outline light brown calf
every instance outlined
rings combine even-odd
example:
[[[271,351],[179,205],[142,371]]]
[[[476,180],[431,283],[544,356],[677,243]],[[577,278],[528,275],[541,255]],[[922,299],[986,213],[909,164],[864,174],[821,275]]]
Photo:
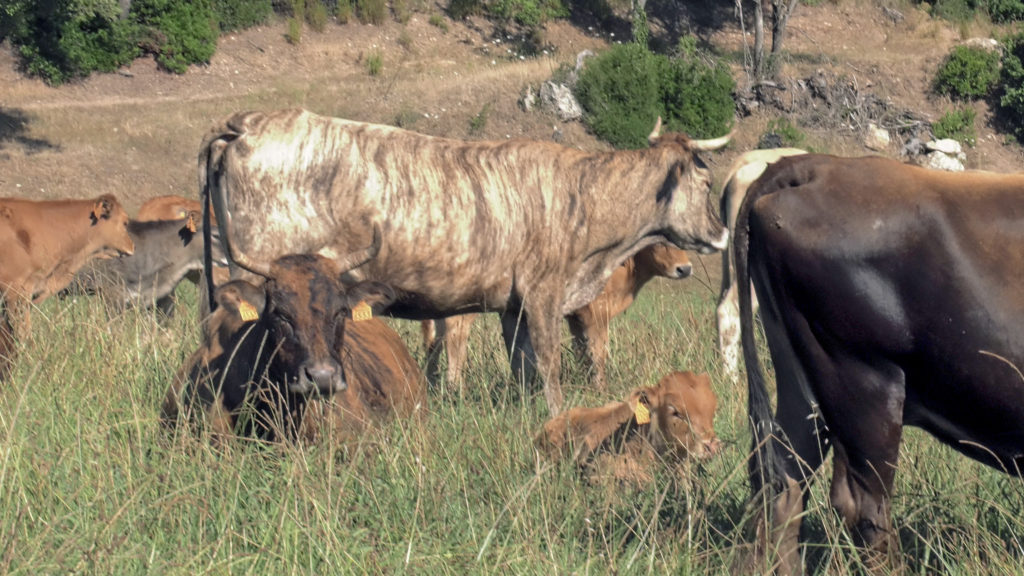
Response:
[[[42,201],[13,198],[0,198],[0,303],[3,307],[0,330],[6,332],[0,340],[11,343],[30,329],[30,304],[38,304],[68,285],[78,270],[92,258],[131,254],[135,248],[127,228],[128,216],[114,196],[104,195],[95,199]],[[0,357],[0,378],[9,370],[9,358]]]
[[[609,327],[612,319],[626,310],[634,301],[641,288],[656,276],[674,279],[688,278],[693,268],[686,252],[668,244],[657,244],[642,249],[616,269],[600,294],[590,303],[565,316],[573,337],[573,345],[579,359],[591,367],[591,384],[600,390],[606,388],[606,373]],[[471,324],[477,315],[469,314],[435,321],[429,320],[423,322],[422,331],[428,355],[427,375],[434,384],[439,377],[439,355],[442,344],[448,356],[447,382],[461,386],[467,353],[467,344]]]
[[[166,195],[154,197],[146,201],[139,209],[135,220],[142,222],[183,219],[192,215],[198,224],[202,214],[201,204],[196,200],[174,195]]]
[[[579,407],[571,409],[548,421],[535,439],[535,445],[549,457],[556,458],[569,454],[581,465],[587,464],[595,453],[602,450],[621,452],[641,450],[653,449],[660,456],[707,458],[719,452],[721,444],[714,431],[713,422],[718,400],[711,388],[708,375],[689,372],[672,372],[661,379],[656,386],[635,389],[626,401],[612,402],[600,407]]]

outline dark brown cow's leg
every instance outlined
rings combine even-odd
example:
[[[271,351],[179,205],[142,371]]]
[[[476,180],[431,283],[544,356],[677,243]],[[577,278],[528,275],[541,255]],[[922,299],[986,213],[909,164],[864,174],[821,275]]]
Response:
[[[536,360],[525,315],[520,309],[509,309],[501,314],[502,334],[513,375],[518,384],[525,390],[529,390],[536,376]]]

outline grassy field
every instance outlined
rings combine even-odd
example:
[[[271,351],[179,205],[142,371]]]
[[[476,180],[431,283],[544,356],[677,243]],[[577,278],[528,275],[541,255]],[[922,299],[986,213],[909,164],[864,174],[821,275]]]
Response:
[[[547,416],[542,396],[516,393],[502,359],[496,319],[487,317],[475,327],[466,389],[431,392],[429,411],[421,420],[394,422],[350,447],[257,444],[240,440],[220,449],[187,434],[167,435],[158,425],[159,404],[176,368],[197,344],[194,287],[180,286],[180,313],[163,327],[147,312],[110,313],[98,299],[50,300],[35,314],[32,340],[25,343],[13,377],[0,391],[0,572],[14,574],[96,573],[103,574],[394,574],[553,574],[729,574],[744,554],[745,464],[749,440],[745,425],[745,390],[728,386],[718,366],[713,319],[714,294],[706,280],[656,281],[614,326],[608,394],[587,390],[576,367],[567,365],[567,398],[572,405],[601,403],[677,368],[710,372],[720,399],[716,428],[728,448],[714,461],[686,467],[658,465],[645,486],[582,477],[571,464],[543,462],[532,447],[532,437]],[[1008,574],[1021,572],[1024,492],[1021,482],[961,458],[922,434],[909,431],[893,505],[909,570],[922,574]],[[808,563],[817,573],[856,573],[857,557],[828,506],[824,482],[818,483],[810,502]],[[416,325],[395,321],[421,361]]]

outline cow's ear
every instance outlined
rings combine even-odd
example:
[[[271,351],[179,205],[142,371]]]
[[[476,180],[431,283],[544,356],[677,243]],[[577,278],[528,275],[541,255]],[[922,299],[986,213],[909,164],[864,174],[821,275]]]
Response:
[[[349,289],[347,296],[349,308],[353,309],[361,303],[365,303],[370,306],[374,315],[380,315],[395,301],[396,297],[395,291],[389,285],[374,281],[366,281],[358,284]]]
[[[239,317],[244,321],[253,321],[265,314],[266,296],[264,289],[243,280],[233,280],[217,288],[215,298],[219,306]]]
[[[96,200],[91,213],[91,218],[94,224],[101,219],[109,219],[114,209],[114,206],[116,201],[112,195],[107,194],[100,197]]]

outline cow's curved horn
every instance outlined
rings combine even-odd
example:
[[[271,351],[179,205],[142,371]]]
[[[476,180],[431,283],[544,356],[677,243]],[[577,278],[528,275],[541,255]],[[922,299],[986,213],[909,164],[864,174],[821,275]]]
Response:
[[[365,248],[352,252],[340,258],[336,261],[338,268],[340,274],[344,274],[362,265],[377,256],[381,245],[381,240],[382,236],[379,224],[374,223],[373,228],[373,238],[370,245]]]
[[[650,145],[653,145],[660,136],[662,125],[662,119],[659,115],[655,125],[648,137],[648,141]]]
[[[734,135],[735,129],[726,135],[718,138],[706,140],[692,140],[691,143],[694,149],[704,151],[716,150],[725,146],[731,139]]]

